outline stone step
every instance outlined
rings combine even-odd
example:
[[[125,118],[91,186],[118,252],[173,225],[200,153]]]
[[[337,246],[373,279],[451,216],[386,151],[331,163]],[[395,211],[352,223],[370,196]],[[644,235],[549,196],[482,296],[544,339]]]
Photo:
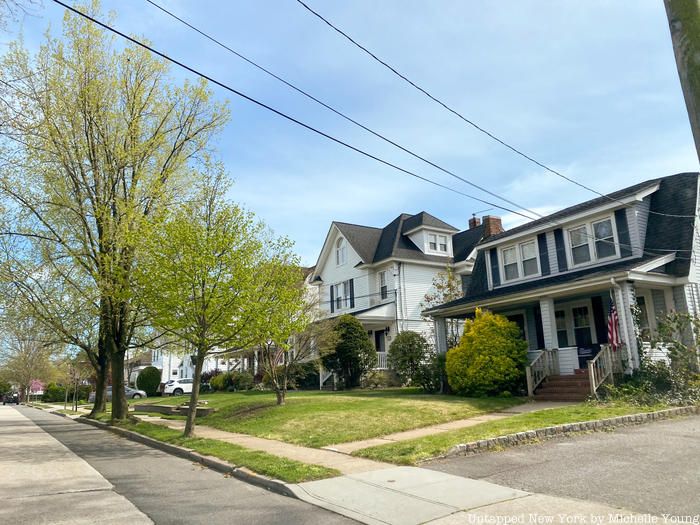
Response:
[[[590,395],[590,391],[586,393],[575,393],[577,394],[569,393],[535,393],[534,399],[537,401],[585,401]]]

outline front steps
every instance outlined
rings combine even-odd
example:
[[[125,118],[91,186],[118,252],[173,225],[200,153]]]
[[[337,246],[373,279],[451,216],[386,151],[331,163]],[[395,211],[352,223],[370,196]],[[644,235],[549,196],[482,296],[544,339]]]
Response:
[[[536,388],[534,399],[538,401],[585,401],[591,394],[590,387],[590,383],[587,370],[577,370],[575,374],[571,375],[555,375],[549,376]]]

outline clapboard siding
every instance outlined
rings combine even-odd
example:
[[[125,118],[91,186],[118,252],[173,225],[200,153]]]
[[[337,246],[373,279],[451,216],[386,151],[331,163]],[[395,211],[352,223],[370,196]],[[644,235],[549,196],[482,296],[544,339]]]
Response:
[[[400,285],[403,293],[401,313],[399,316],[399,321],[423,321],[421,314],[422,309],[421,305],[424,301],[426,295],[433,287],[433,281],[438,274],[445,271],[439,267],[424,266],[408,263],[403,263],[401,267],[401,281]]]
[[[553,231],[547,231],[546,234],[548,253],[549,264],[550,270],[550,275],[554,275],[559,273],[559,269],[557,257],[555,237]]]

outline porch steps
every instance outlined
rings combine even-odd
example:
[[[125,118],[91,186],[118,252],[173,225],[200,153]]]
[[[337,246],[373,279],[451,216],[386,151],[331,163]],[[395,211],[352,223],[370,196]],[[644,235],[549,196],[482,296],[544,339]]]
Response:
[[[585,401],[590,395],[590,383],[587,371],[578,371],[573,375],[555,375],[547,377],[535,392],[535,399],[541,401]]]

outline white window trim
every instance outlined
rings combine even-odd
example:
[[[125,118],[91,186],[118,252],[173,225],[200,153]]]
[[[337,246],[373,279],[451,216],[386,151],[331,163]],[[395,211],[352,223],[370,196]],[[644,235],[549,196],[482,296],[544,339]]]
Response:
[[[579,268],[613,260],[620,258],[619,240],[617,234],[617,229],[614,214],[602,216],[569,226],[565,227],[565,244],[567,259],[570,268]],[[615,254],[604,258],[598,258],[595,247],[595,239],[593,225],[606,220],[610,220],[611,224]],[[570,231],[581,227],[585,227],[590,257],[590,260],[586,262],[575,264],[573,258]]]
[[[577,347],[575,338],[573,312],[573,309],[579,307],[587,307],[588,309],[592,344],[598,344],[597,335],[595,327],[595,321],[593,315],[592,300],[588,299],[589,300],[583,300],[558,304],[553,305],[555,311],[565,311],[565,319],[567,330],[567,338],[569,342],[569,346],[565,348],[572,348]],[[555,336],[556,334],[556,325],[555,327]]]
[[[339,267],[345,265],[347,260],[347,241],[344,237],[340,237],[335,241],[334,250],[336,266]],[[339,258],[339,254],[343,256]]]
[[[444,233],[425,231],[424,253],[432,255],[447,256],[447,257],[452,256],[452,252],[451,235]],[[446,251],[440,251],[441,238],[445,238]],[[435,249],[430,248],[431,236],[435,236]]]
[[[502,284],[510,283],[538,278],[542,276],[541,269],[541,265],[539,249],[537,238],[531,238],[514,244],[510,244],[499,249],[498,253],[499,257],[499,272]],[[521,245],[534,243],[535,247],[535,258],[537,265],[537,272],[528,276],[524,276],[524,270],[521,249]],[[505,260],[502,252],[514,248],[516,255],[516,262],[518,270],[518,277],[513,279],[506,279],[505,270]]]
[[[349,286],[350,279],[347,279],[331,285],[333,288],[333,308],[335,312],[351,309],[350,302],[350,284]],[[340,299],[341,304],[342,305],[338,306],[338,301]],[[345,293],[347,290],[347,296]]]

